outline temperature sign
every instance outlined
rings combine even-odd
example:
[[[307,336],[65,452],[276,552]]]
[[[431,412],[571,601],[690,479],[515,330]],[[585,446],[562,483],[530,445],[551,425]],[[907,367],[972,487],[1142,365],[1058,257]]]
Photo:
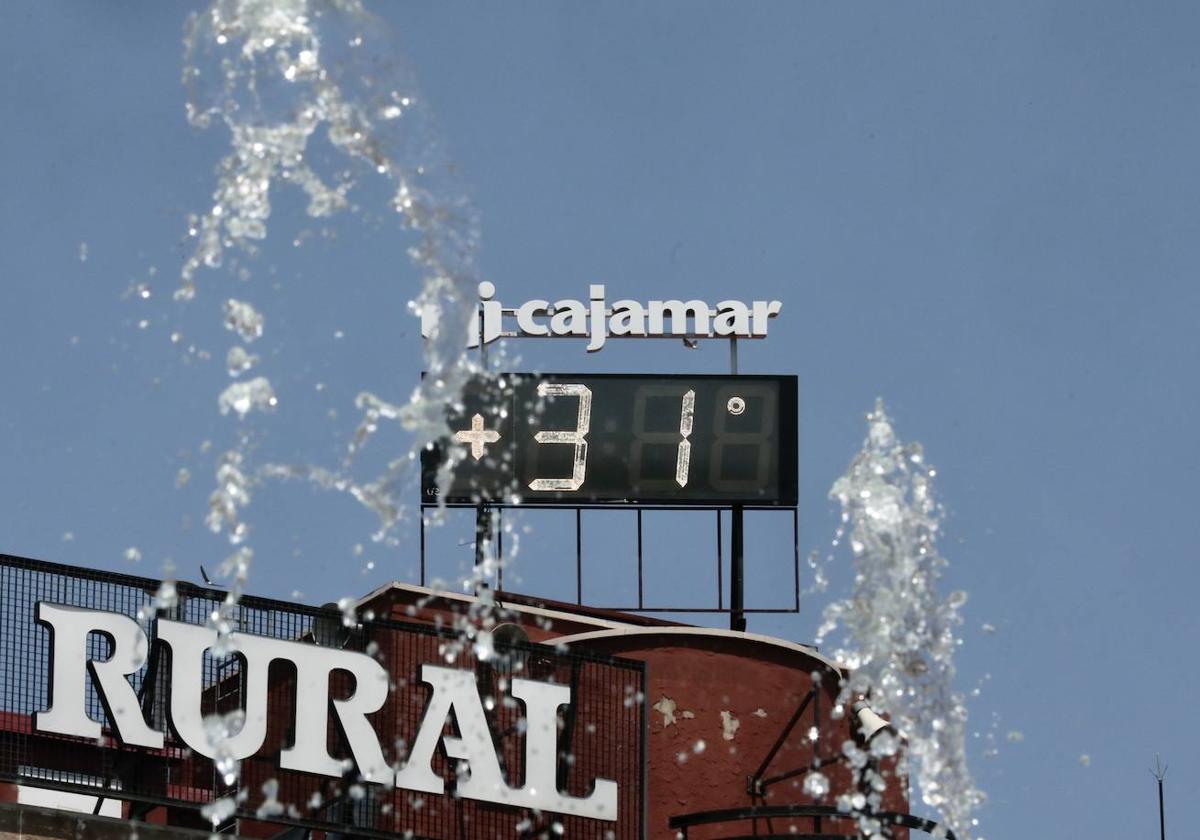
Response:
[[[451,435],[423,454],[422,501],[432,503],[439,499],[438,469],[450,455],[455,465],[445,501],[452,504],[705,504],[795,505],[797,497],[797,385],[795,376],[688,376],[565,374],[505,374],[474,380],[464,389],[462,405],[449,416]]]

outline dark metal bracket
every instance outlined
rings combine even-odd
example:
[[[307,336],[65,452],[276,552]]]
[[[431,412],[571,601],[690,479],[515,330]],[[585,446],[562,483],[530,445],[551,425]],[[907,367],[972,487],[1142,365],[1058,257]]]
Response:
[[[816,820],[847,821],[857,820],[860,814],[842,812],[831,806],[805,805],[764,806],[717,810],[680,815],[670,818],[669,827],[676,830],[681,840],[687,840],[689,829],[698,826],[763,819],[812,818]],[[932,821],[904,813],[881,811],[862,814],[876,819],[885,824],[921,831],[935,837],[941,837],[947,840],[957,840],[955,833],[947,827]],[[785,834],[760,834],[756,832],[750,835],[741,834],[737,838],[792,838],[805,835]],[[858,836],[856,831],[854,835],[831,835],[837,837]],[[821,832],[818,836],[831,836]]]
[[[763,779],[766,771],[794,729],[808,707],[817,696],[817,689],[810,689],[797,707],[754,774],[747,779],[747,792],[753,797],[761,797],[765,795],[766,787],[809,770],[807,767],[802,769],[788,772],[768,779]]]

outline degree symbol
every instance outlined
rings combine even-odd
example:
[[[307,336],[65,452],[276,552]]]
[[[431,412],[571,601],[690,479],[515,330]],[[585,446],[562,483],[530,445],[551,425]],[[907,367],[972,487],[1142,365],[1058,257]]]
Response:
[[[729,414],[736,416],[743,414],[746,409],[746,404],[743,398],[739,396],[732,396],[727,403],[727,410]]]

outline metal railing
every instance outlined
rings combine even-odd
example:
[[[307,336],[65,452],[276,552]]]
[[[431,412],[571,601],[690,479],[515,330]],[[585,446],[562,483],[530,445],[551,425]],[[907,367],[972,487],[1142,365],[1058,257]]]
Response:
[[[808,805],[760,805],[733,809],[716,810],[680,815],[670,819],[669,826],[679,832],[680,840],[687,840],[689,829],[704,826],[760,821],[768,823],[765,833],[759,833],[757,825],[753,826],[751,834],[741,833],[731,836],[726,840],[742,840],[746,838],[825,838],[829,840],[860,837],[854,828],[851,834],[818,832],[805,834],[796,832],[794,824],[778,826],[783,829],[780,833],[769,823],[801,819],[814,821],[855,822],[862,816],[873,818],[885,826],[893,826],[920,831],[947,840],[958,840],[953,831],[937,823],[908,814],[884,811],[860,815],[843,812],[832,806]]]
[[[151,606],[160,581],[0,555],[0,780],[130,801],[135,819],[155,806],[197,809],[219,797],[239,793],[236,818],[255,818],[268,780],[275,780],[283,813],[258,818],[270,822],[370,837],[482,838],[533,836],[556,821],[570,837],[639,837],[643,834],[645,755],[645,664],[582,651],[560,653],[548,646],[515,643],[501,661],[476,659],[472,644],[463,644],[452,630],[364,617],[345,639],[345,648],[371,653],[384,665],[394,686],[382,710],[369,716],[389,762],[401,762],[404,736],[411,741],[422,721],[430,691],[419,679],[421,663],[446,664],[446,650],[454,648],[454,667],[475,670],[482,694],[517,671],[535,679],[571,684],[574,702],[564,710],[559,744],[572,755],[561,757],[560,787],[570,795],[585,795],[594,778],[617,780],[619,821],[609,822],[497,806],[452,796],[456,770],[444,755],[436,753],[432,769],[446,780],[447,795],[438,797],[383,786],[358,784],[354,767],[341,780],[279,769],[279,754],[293,739],[295,669],[281,660],[271,665],[269,719],[264,747],[243,762],[237,786],[224,786],[211,761],[188,749],[169,727],[170,666],[155,635],[159,617],[201,625],[225,599],[225,592],[178,582],[176,602],[165,610]],[[88,678],[85,707],[89,716],[103,725],[100,740],[86,740],[36,731],[34,715],[50,706],[51,632],[34,618],[39,601],[116,612],[135,619],[152,642],[148,664],[129,679],[148,723],[166,734],[163,750],[124,745],[115,737],[102,699]],[[233,614],[240,632],[313,644],[313,623],[323,620],[341,628],[341,612],[244,595]],[[238,656],[214,657],[210,649],[204,656],[202,712],[207,715],[244,706],[243,662]],[[501,764],[518,786],[525,756],[521,704],[496,702],[487,713]],[[102,661],[110,655],[108,639],[95,632],[88,639],[88,656]],[[329,725],[331,755],[352,758],[337,725]],[[330,687],[335,696],[352,690],[350,676],[335,671]]]

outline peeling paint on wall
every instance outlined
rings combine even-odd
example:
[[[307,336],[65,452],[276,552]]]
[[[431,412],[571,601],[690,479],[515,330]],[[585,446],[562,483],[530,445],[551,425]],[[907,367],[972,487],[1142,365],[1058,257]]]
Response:
[[[733,740],[737,731],[740,726],[740,722],[729,710],[722,710],[720,713],[723,731],[722,737],[726,740]]]
[[[667,696],[663,695],[652,707],[663,715],[663,724],[664,728],[675,724],[677,721],[675,714],[677,706],[676,702]],[[685,717],[689,714],[685,712]]]
[[[767,713],[765,709],[761,708],[756,709],[752,714],[757,717],[762,718],[767,718]]]

